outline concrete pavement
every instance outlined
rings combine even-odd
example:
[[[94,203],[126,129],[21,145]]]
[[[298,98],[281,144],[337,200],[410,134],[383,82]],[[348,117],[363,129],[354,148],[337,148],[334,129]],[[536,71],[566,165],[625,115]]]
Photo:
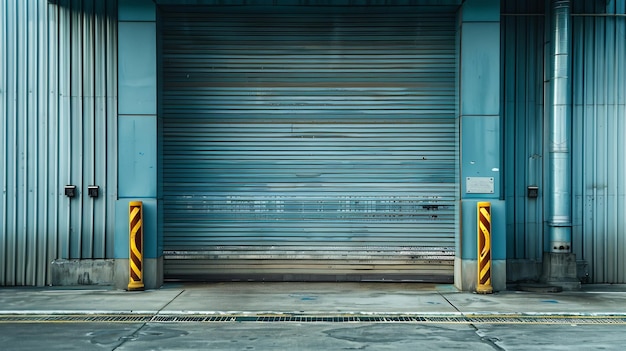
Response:
[[[216,283],[173,284],[169,283],[160,289],[140,292],[128,292],[107,287],[92,287],[0,288],[0,314],[119,313],[148,314],[266,315],[271,314],[326,315],[370,314],[375,315],[420,315],[524,314],[605,315],[626,316],[626,285],[584,285],[582,291],[553,293],[506,291],[485,295],[458,291],[451,285],[404,283]]]
[[[63,288],[0,288],[0,350],[116,350],[250,350],[254,351],[297,350],[444,350],[585,350],[589,349],[622,350],[626,340],[626,285],[587,285],[578,292],[545,293],[508,291],[487,295],[460,292],[448,285],[376,283],[218,283],[214,284],[167,284],[162,289],[139,292],[126,292],[103,287]]]

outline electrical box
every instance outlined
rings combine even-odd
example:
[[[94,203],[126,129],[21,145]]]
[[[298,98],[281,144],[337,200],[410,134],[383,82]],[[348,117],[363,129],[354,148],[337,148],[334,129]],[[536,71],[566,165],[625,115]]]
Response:
[[[77,192],[77,187],[74,185],[66,185],[64,189],[64,192],[67,197],[72,198],[76,196]]]
[[[99,186],[95,185],[89,185],[88,188],[88,193],[89,197],[96,198],[99,196]]]

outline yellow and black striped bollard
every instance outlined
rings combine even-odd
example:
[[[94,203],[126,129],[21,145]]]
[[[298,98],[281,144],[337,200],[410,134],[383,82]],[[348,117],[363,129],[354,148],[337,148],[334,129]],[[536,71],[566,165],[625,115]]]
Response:
[[[143,220],[142,201],[133,201],[129,203],[129,238],[130,242],[129,257],[129,279],[128,290],[131,291],[144,289],[143,276]]]
[[[491,202],[479,202],[477,205],[478,219],[477,217],[478,236],[477,240],[478,246],[478,282],[476,292],[482,294],[488,294],[493,293],[491,278],[492,257],[491,256]]]

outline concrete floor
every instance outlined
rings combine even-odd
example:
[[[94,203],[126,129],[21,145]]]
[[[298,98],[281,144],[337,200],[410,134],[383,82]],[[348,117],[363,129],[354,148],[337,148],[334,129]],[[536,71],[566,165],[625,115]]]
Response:
[[[176,323],[117,324],[113,323],[52,323],[0,324],[0,344],[3,350],[62,350],[66,351],[103,350],[131,351],[152,350],[250,350],[259,351],[284,350],[513,350],[623,350],[626,337],[623,325],[564,325],[430,324],[375,323],[321,323],[309,324],[287,323],[224,323],[220,324]]]
[[[140,292],[128,292],[105,288],[0,288],[0,350],[245,350],[441,350],[586,350],[590,349],[621,350],[626,342],[626,285],[587,286],[579,292],[539,293],[508,291],[487,295],[459,292],[449,285],[358,283],[220,283],[216,284],[168,284],[163,289]],[[388,316],[450,316],[450,322],[401,323],[397,322],[268,322],[238,321],[202,323],[194,322],[109,322],[27,321],[17,322],[3,321],[2,316],[55,316],[69,313],[79,315],[117,314],[126,315],[218,315],[258,316],[275,314],[299,316],[343,316],[347,315]],[[544,323],[540,317],[537,322],[455,322],[452,317],[458,318],[485,315],[507,319],[509,315],[548,317],[557,322]],[[605,321],[586,323],[582,318],[599,318]]]
[[[0,288],[0,313],[45,313],[54,312],[97,313],[101,312],[136,313],[235,313],[252,314],[275,313],[321,314],[363,313],[380,314],[422,313],[441,314],[502,313],[626,314],[626,285],[590,285],[578,292],[544,293],[506,291],[485,295],[457,291],[452,285],[376,283],[214,283],[210,284],[169,284],[160,289],[140,292],[129,292],[107,288],[65,288],[61,287],[39,288]]]

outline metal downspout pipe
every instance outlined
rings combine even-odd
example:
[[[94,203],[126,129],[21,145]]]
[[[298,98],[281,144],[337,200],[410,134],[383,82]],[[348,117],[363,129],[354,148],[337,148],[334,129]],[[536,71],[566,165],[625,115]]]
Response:
[[[571,84],[569,79],[571,62],[570,51],[571,26],[570,21],[570,0],[552,0],[552,30],[551,37],[553,45],[551,78],[551,100],[549,108],[550,117],[549,126],[549,177],[550,183],[549,200],[550,212],[549,216],[550,252],[555,253],[570,253],[572,236],[571,199],[571,157],[570,153],[571,145]]]

